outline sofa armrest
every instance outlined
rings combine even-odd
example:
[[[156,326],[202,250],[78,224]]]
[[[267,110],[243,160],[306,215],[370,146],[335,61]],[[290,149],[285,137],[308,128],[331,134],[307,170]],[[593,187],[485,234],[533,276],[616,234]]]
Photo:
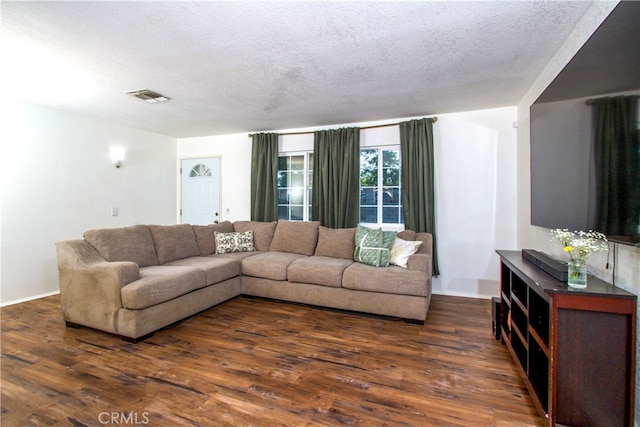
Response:
[[[90,244],[83,240],[57,242],[56,246],[62,310],[64,320],[70,322],[91,327],[113,333],[117,333],[116,326],[117,311],[122,307],[121,288],[129,283],[139,279],[140,275],[138,265],[132,262],[106,262]]]
[[[415,241],[419,240],[423,242],[419,247],[415,255],[411,255],[413,256],[426,255],[428,259],[426,263],[426,267],[420,265],[425,262],[424,260],[418,261],[413,261],[409,257],[408,267],[409,269],[420,270],[426,272],[431,279],[433,272],[433,234],[421,232],[416,234]],[[413,262],[415,264],[415,268],[410,267]]]
[[[407,263],[407,270],[421,271],[425,273],[431,278],[432,272],[432,262],[431,255],[423,254],[414,254],[409,256]]]

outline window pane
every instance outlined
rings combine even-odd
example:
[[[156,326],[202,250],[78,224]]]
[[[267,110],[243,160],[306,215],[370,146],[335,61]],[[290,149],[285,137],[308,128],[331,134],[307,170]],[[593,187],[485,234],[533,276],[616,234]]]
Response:
[[[393,205],[397,206],[401,204],[400,195],[400,191],[398,187],[385,187],[383,190],[383,206],[389,206]]]
[[[360,222],[367,223],[377,223],[377,208],[375,207],[361,207],[360,210]]]
[[[301,221],[303,220],[303,206],[291,206],[291,215],[290,219],[292,220]]]
[[[360,151],[360,165],[361,169],[377,169],[378,165],[378,149],[366,149]]]
[[[383,210],[383,223],[391,223],[395,224],[400,223],[400,209],[396,207],[384,207]]]
[[[383,170],[383,184],[386,185],[392,185],[396,186],[400,185],[400,170],[396,168],[386,168],[384,169]]]
[[[378,169],[361,169],[360,174],[360,185],[364,187],[376,186],[378,183]]]
[[[294,170],[304,170],[304,155],[300,155],[296,156],[292,156],[290,157],[291,161],[291,169]]]
[[[399,150],[384,150],[383,153],[383,167],[390,167],[399,168],[400,166],[399,154]]]
[[[284,204],[288,204],[288,190],[286,189],[278,189],[278,203],[279,205]]]
[[[284,170],[288,169],[287,164],[288,166],[288,161],[289,157],[287,156],[280,156],[278,160],[278,170]]]
[[[288,214],[289,210],[288,206],[284,205],[286,206],[278,206],[278,219],[283,220],[288,220],[289,218]]]
[[[377,187],[367,187],[369,188],[362,187],[360,194],[360,206],[377,206]]]
[[[293,187],[298,187],[303,188],[304,186],[304,173],[302,172],[292,172],[291,175],[291,182],[290,186]]]
[[[299,205],[303,205],[304,201],[304,197],[303,190],[301,189],[293,189],[289,191],[290,195],[290,203],[293,204]]]
[[[286,172],[278,171],[277,178],[277,186],[280,187],[287,187],[288,183],[287,174]]]

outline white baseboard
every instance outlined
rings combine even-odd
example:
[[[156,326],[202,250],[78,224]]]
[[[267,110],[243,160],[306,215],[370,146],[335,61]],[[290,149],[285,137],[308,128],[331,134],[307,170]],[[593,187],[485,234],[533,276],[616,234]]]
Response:
[[[56,291],[50,292],[33,296],[28,297],[9,301],[0,303],[0,307],[3,307],[20,303],[28,301],[42,298],[59,294],[61,292],[58,290]]]
[[[453,291],[444,291],[441,289],[432,289],[432,293],[436,295],[462,297],[478,299],[491,299],[492,297],[498,295],[490,295],[474,293],[469,293]]]

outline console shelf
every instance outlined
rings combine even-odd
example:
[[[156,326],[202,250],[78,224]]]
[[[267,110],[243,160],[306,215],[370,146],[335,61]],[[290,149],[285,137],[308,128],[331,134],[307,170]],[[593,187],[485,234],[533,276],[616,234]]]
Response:
[[[636,296],[594,277],[588,277],[588,288],[581,290],[573,289],[522,258],[521,251],[499,251],[501,262],[501,296],[500,325],[502,338],[511,353],[538,410],[548,421],[548,426],[632,426],[634,422],[636,323]]]

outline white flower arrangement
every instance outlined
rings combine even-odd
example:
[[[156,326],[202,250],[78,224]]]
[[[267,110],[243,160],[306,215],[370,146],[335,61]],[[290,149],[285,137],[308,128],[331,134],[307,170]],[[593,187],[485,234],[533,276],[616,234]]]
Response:
[[[570,231],[567,229],[555,229],[551,231],[552,239],[562,245],[564,250],[569,256],[572,263],[576,266],[584,266],[588,257],[595,252],[604,252],[608,251],[608,242],[606,236],[602,233],[590,230],[588,231]]]

